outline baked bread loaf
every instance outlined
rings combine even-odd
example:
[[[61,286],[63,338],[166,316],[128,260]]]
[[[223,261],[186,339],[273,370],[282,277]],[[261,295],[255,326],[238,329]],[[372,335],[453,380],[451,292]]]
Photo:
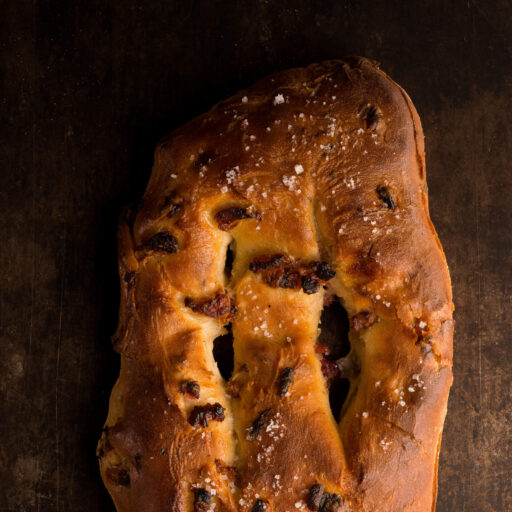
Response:
[[[109,414],[98,449],[102,477],[119,512],[193,512],[318,510],[324,512],[432,512],[435,507],[438,452],[452,374],[452,300],[447,264],[428,213],[423,134],[418,116],[407,94],[367,58],[347,58],[278,73],[233,96],[172,133],[157,146],[153,171],[141,207],[123,212],[118,238],[121,293],[119,326],[112,343],[122,357],[121,373],[111,395]],[[351,320],[349,356],[336,365],[324,358],[316,346],[322,308],[334,295],[341,301]],[[222,379],[212,353],[213,341],[231,324],[234,340],[234,372],[227,383]],[[337,421],[330,409],[326,378],[340,372],[350,379],[350,391]],[[227,276],[225,264],[229,246],[234,254],[232,269]]]

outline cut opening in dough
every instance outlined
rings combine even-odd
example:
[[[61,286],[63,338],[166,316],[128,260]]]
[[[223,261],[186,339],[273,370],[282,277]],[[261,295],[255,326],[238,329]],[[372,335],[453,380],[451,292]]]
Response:
[[[228,245],[226,253],[224,271],[226,279],[229,282],[231,278],[234,259],[234,251],[233,247],[234,241]]]
[[[217,337],[213,343],[213,355],[218,367],[220,374],[225,381],[228,381],[232,375],[234,364],[233,336],[231,328],[231,324],[225,328],[227,329],[227,333]]]
[[[317,343],[327,346],[329,349],[329,358],[335,360],[345,356],[350,352],[350,342],[348,336],[350,325],[348,315],[346,311],[336,297],[332,302],[324,307],[321,316],[320,324],[321,330]]]
[[[321,351],[323,346],[328,348],[328,354],[322,354],[322,358],[328,360],[323,362],[322,366],[329,390],[329,400],[332,413],[334,418],[338,421],[342,407],[349,393],[350,383],[347,378],[334,377],[330,378],[328,365],[332,366],[331,373],[336,371],[335,361],[349,354],[351,347],[348,335],[350,324],[348,316],[346,311],[341,304],[337,297],[331,303],[325,306],[322,312],[320,324],[320,334],[317,342],[318,350]]]

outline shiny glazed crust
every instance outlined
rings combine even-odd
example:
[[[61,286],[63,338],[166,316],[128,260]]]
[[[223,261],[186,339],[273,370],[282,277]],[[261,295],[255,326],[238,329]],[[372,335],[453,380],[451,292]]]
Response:
[[[389,512],[430,512],[435,509],[437,460],[452,373],[452,299],[446,261],[428,213],[423,136],[418,115],[406,93],[368,59],[350,58],[286,71],[260,81],[175,131],[158,145],[152,174],[140,209],[123,212],[118,235],[121,300],[119,326],[112,343],[122,357],[121,373],[111,395],[109,413],[98,450],[102,476],[119,512],[291,511],[298,510]],[[335,293],[352,319],[350,359],[358,369],[350,374],[350,392],[342,410],[340,423],[333,417],[316,344],[320,316],[326,297]],[[234,372],[228,383],[221,378],[212,354],[213,342],[231,321],[234,338]],[[228,245],[235,254],[230,276],[224,271]]]

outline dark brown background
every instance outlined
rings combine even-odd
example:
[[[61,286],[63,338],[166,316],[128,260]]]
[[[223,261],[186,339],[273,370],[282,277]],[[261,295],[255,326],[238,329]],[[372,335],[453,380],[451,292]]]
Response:
[[[118,371],[118,360],[108,341],[115,328],[118,302],[115,239],[117,217],[122,204],[140,199],[151,169],[153,147],[161,136],[228,95],[273,71],[354,53],[374,58],[407,90],[418,108],[425,129],[431,212],[451,267],[456,307],[455,381],[450,401],[440,464],[438,512],[512,511],[512,365],[510,356],[511,240],[511,55],[512,7],[509,1],[284,1],[231,1],[135,2],[126,0],[56,1],[2,1],[0,34],[2,38],[1,208],[0,225],[2,283],[0,301],[1,351],[0,511],[114,511],[100,480],[93,451],[106,414],[109,393]]]

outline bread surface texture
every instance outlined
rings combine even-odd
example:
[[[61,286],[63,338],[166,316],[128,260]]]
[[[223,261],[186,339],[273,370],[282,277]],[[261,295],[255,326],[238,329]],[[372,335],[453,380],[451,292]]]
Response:
[[[452,375],[452,296],[447,264],[428,212],[423,135],[419,118],[408,96],[372,60],[348,58],[280,72],[227,99],[166,137],[157,146],[152,174],[140,207],[125,210],[119,224],[118,244],[121,297],[119,324],[112,343],[121,356],[121,372],[112,392],[108,416],[97,451],[103,480],[119,512],[223,512],[317,510],[324,512],[433,512],[436,502],[438,453]],[[324,355],[317,342],[323,306],[334,299],[340,301],[350,318],[350,354],[338,365]],[[233,333],[234,369],[228,382],[221,377],[212,353],[214,340],[228,331]],[[328,384],[341,371],[350,381],[350,391],[338,419],[331,413]],[[232,267],[226,264],[228,251],[233,255]]]

